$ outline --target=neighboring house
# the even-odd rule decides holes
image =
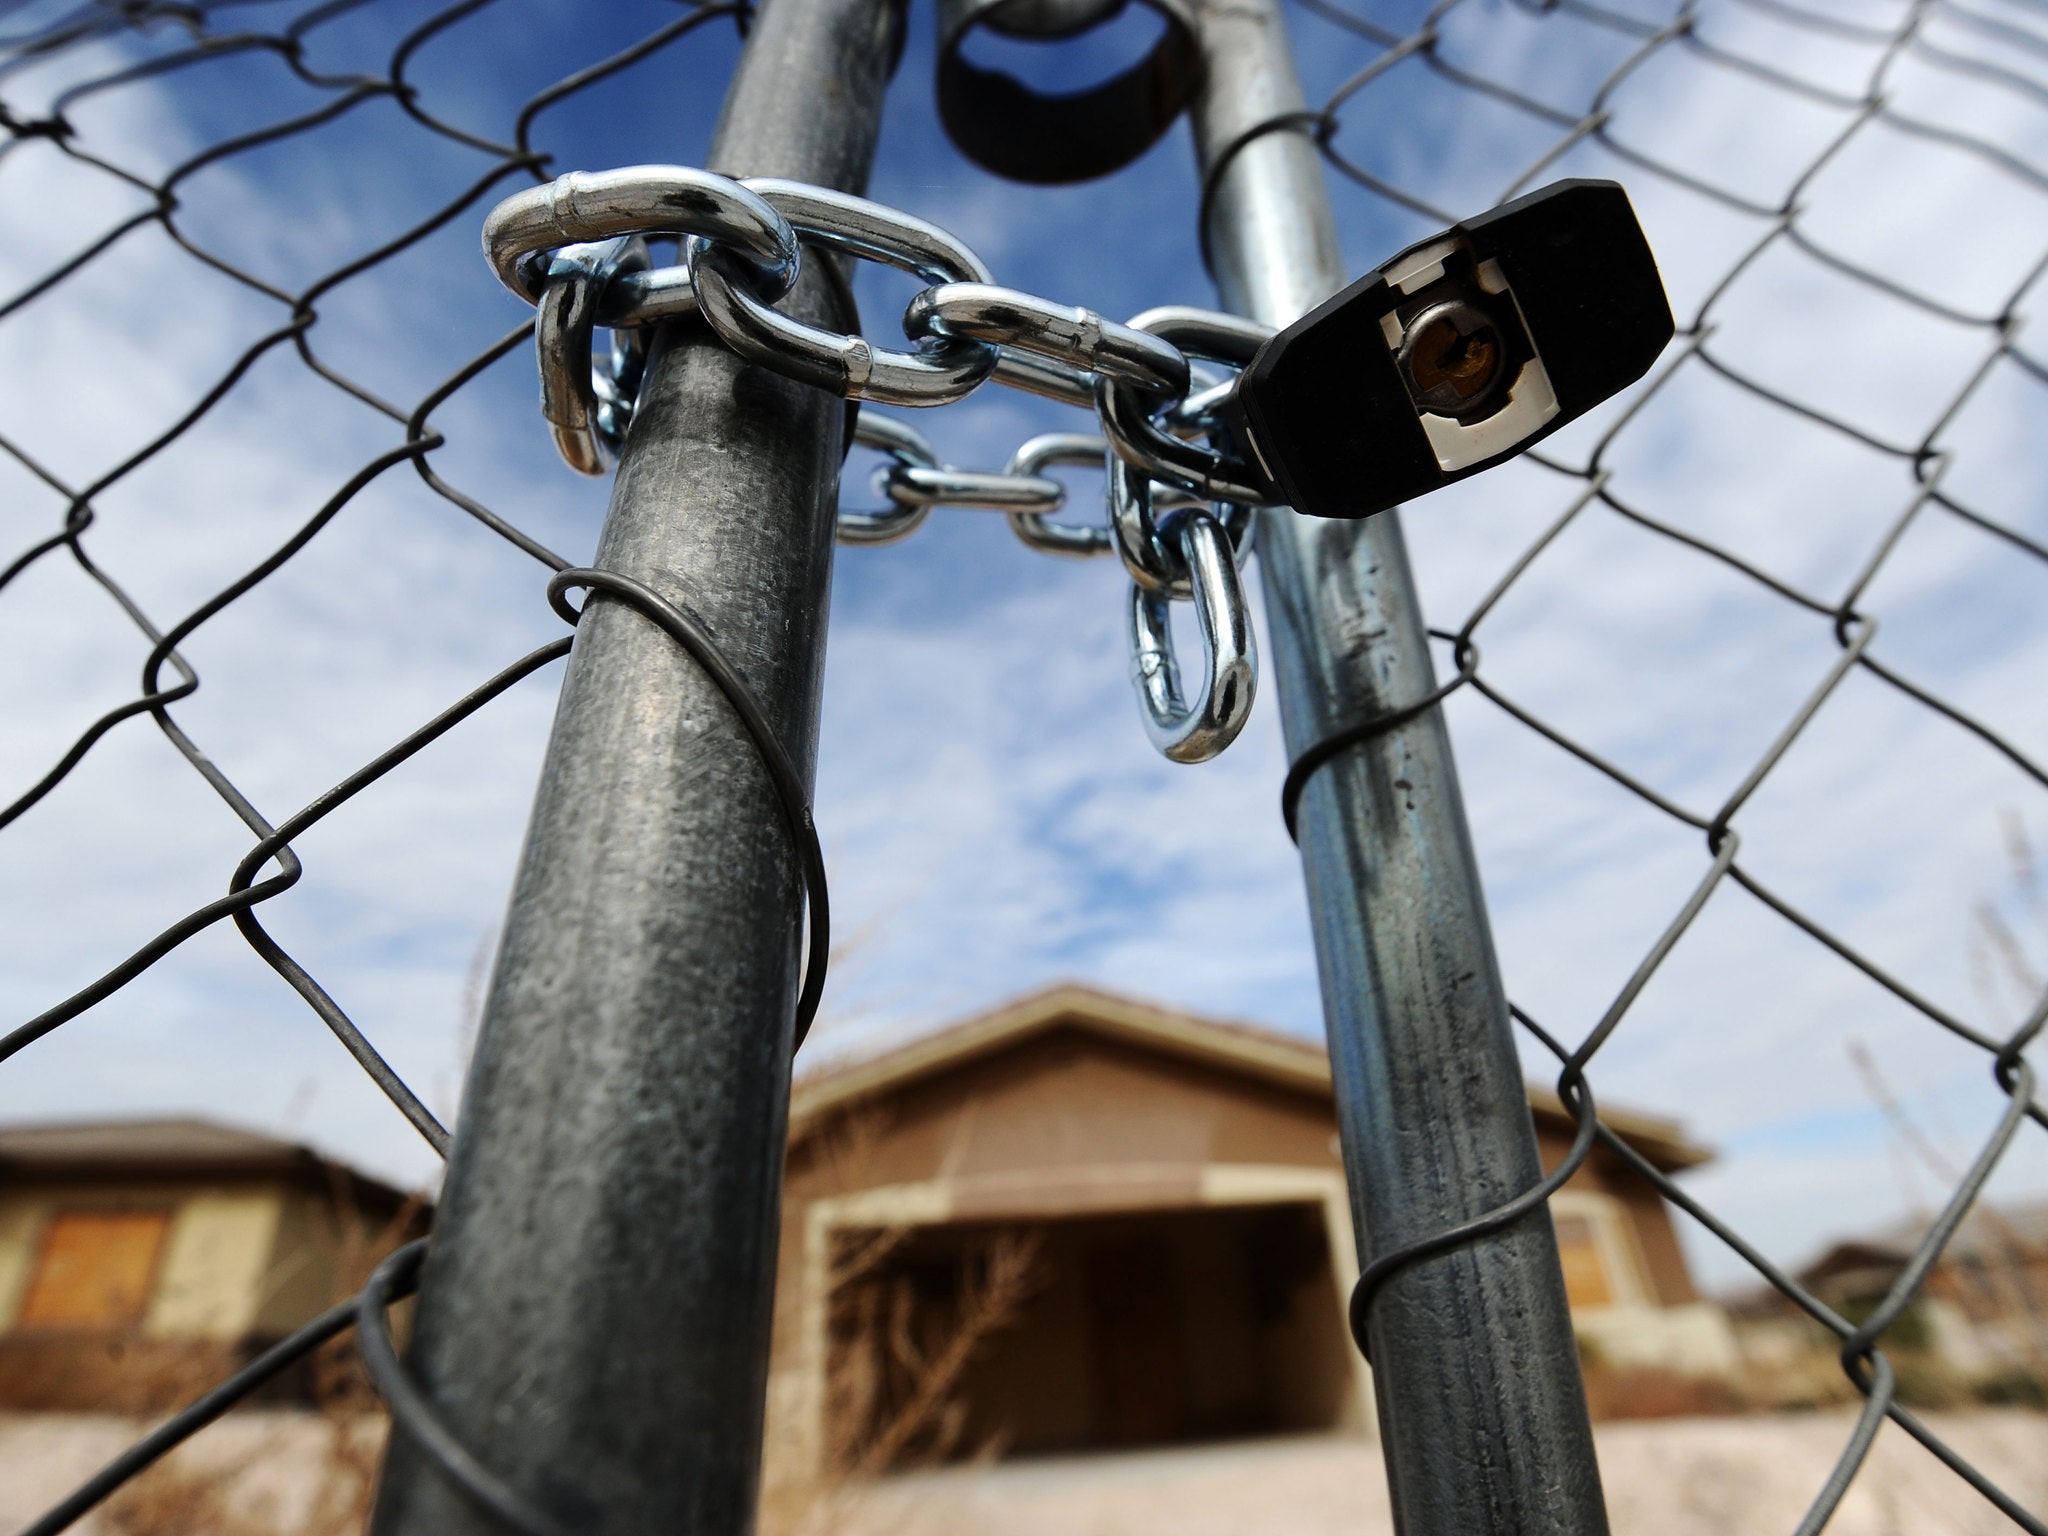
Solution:
[[[1902,1358],[1916,1356],[1936,1362],[1964,1386],[1998,1392],[2026,1388],[2032,1396],[2048,1383],[2048,1202],[1973,1208],[1965,1217],[1887,1338],[1887,1347]],[[1930,1224],[1924,1218],[1907,1220],[1870,1236],[1837,1242],[1795,1274],[1802,1286],[1852,1321],[1861,1321],[1875,1309],[1904,1270]],[[1765,1289],[1739,1305],[1744,1348],[1750,1354],[1783,1354],[1816,1333],[1812,1325],[1774,1290]]]
[[[184,1401],[353,1290],[375,1254],[424,1228],[424,1212],[403,1193],[287,1141],[197,1120],[151,1120],[0,1128],[0,1407],[153,1410]]]
[[[1318,1044],[1070,986],[1035,994],[881,1056],[808,1075],[793,1090],[771,1378],[771,1440],[805,1472],[873,1447],[887,1418],[913,1408],[948,1366],[945,1347],[1005,1235],[1034,1254],[1032,1281],[1009,1326],[988,1335],[957,1368],[946,1432],[920,1431],[905,1449],[1065,1450],[1312,1430],[1366,1432],[1374,1419],[1367,1374],[1345,1334],[1345,1305],[1357,1268],[1325,1050]],[[1552,1201],[1576,1327],[1608,1365],[1717,1376],[1735,1368],[1734,1340],[1720,1309],[1698,1300],[1662,1196],[1619,1159],[1600,1149]],[[1658,1169],[1674,1173],[1707,1160],[1670,1122],[1603,1109],[1603,1118]],[[1574,1124],[1552,1095],[1532,1089],[1531,1106],[1547,1166],[1564,1156]]]

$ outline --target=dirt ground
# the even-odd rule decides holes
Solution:
[[[1171,1531],[1176,1536],[1376,1536],[1393,1531],[1379,1454],[1354,1440],[1292,1439],[1108,1457],[1040,1461],[895,1479],[872,1496],[873,1528],[917,1536],[1136,1536]],[[1793,1530],[1849,1432],[1852,1416],[1829,1413],[1791,1417],[1704,1419],[1602,1425],[1596,1438],[1615,1536],[1753,1536]],[[1831,1536],[1972,1536],[2013,1531],[2011,1523],[1902,1432],[1888,1425],[1829,1531]],[[1938,1430],[2036,1513],[2048,1511],[2048,1418],[2014,1411],[1937,1416]]]
[[[335,1441],[330,1426],[320,1415],[304,1410],[255,1410],[231,1414],[203,1432],[165,1462],[169,1468],[232,1474],[236,1513],[247,1512],[261,1528],[273,1525],[280,1536],[305,1530],[309,1506]],[[111,1415],[0,1413],[0,1533],[17,1533],[138,1438],[151,1422]],[[94,1514],[70,1528],[80,1536],[109,1536],[118,1528]],[[148,1530],[174,1520],[160,1519],[127,1525],[126,1530]],[[373,1436],[381,1427],[358,1421]],[[175,1514],[175,1501],[167,1501],[166,1515]]]
[[[1048,1458],[890,1478],[831,1520],[810,1524],[813,1536],[1152,1536],[1375,1536],[1392,1531],[1378,1453],[1355,1440],[1298,1438],[1118,1455]],[[1780,1417],[1678,1420],[1601,1426],[1599,1452],[1616,1536],[1759,1536],[1793,1529],[1850,1429],[1851,1415],[1832,1413]],[[1831,1536],[1978,1536],[2015,1527],[1896,1427],[1887,1426],[1829,1531]],[[132,1422],[96,1416],[0,1417],[0,1531],[16,1531],[133,1436]],[[1932,1416],[1937,1430],[2036,1513],[2048,1513],[2048,1417],[2003,1409]],[[212,1463],[247,1463],[262,1493],[284,1514],[320,1440],[317,1427],[289,1413],[240,1414],[209,1432],[197,1448]]]

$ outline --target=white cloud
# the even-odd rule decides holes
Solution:
[[[1164,764],[1142,740],[1127,682],[1117,570],[1037,561],[979,514],[940,514],[912,544],[841,557],[818,793],[840,934],[862,934],[833,980],[818,1049],[856,1049],[1067,974],[1293,1030],[1318,1028],[1299,867],[1276,812],[1283,757],[1270,695],[1229,755],[1196,770]],[[1607,1097],[1681,1115],[1726,1154],[1698,1188],[1781,1258],[1905,1201],[1846,1046],[1867,1042],[1909,1105],[1965,1149],[2001,1107],[1984,1060],[1730,885],[1648,988],[1594,1073]],[[186,648],[205,681],[178,717],[270,816],[281,817],[557,627],[533,566],[398,467],[358,498],[284,571],[200,631]],[[1703,816],[1729,795],[1839,654],[1829,620],[1598,505],[1585,508],[1479,628],[1486,676],[1515,700]],[[1850,677],[1738,818],[1745,868],[1945,1009],[1989,1017],[1972,983],[1973,905],[2009,879],[1998,816],[2010,807],[2048,844],[2041,788],[1980,742],[1865,674]],[[460,1047],[464,981],[503,904],[550,711],[553,672],[531,680],[300,841],[307,879],[262,916],[428,1096],[443,1103]],[[1703,840],[1468,692],[1449,711],[1505,971],[1517,999],[1569,1038],[1588,1030],[1710,864]],[[423,1178],[432,1163],[286,987],[225,929],[189,946],[0,1073],[0,1114],[191,1106],[261,1123],[316,1079],[308,1132],[377,1168]],[[129,722],[0,841],[0,994],[15,1019],[51,1003],[223,886],[247,836],[147,722]],[[1911,499],[1909,467],[1766,403],[1690,362],[1607,450],[1616,496],[1826,602],[1837,601]],[[0,430],[76,479],[154,435],[279,314],[145,231],[0,328]],[[398,431],[278,352],[186,440],[104,497],[88,546],[163,621],[265,555]],[[991,185],[931,146],[912,105],[875,190],[958,229],[1011,281],[1111,311],[1200,294],[1186,147],[1175,142],[1111,185],[1049,194]],[[1792,254],[1769,253],[1715,305],[1715,355],[1883,434],[1916,441],[1985,345]],[[2048,200],[1962,151],[1871,128],[1807,188],[1812,230],[1835,250],[1969,307],[1992,306],[2048,238]],[[1922,508],[1861,603],[1883,621],[1872,653],[2048,756],[2038,694],[2048,651],[2042,569],[1937,508]],[[0,596],[0,775],[30,783],[98,711],[129,695],[146,645],[61,555]],[[1846,120],[1675,44],[1613,95],[1615,137],[1773,203]],[[440,154],[390,171],[389,120],[364,117],[355,168],[301,188],[289,222],[269,217],[284,158],[193,181],[191,219],[268,271],[302,272],[400,226],[484,162]],[[473,255],[477,211],[419,252],[324,302],[319,352],[405,400],[519,318]],[[1408,66],[1352,106],[1343,145],[1451,207],[1479,206],[1548,145],[1550,133]],[[590,550],[604,494],[552,466],[520,354],[443,410],[442,472],[573,557]],[[1524,463],[1413,507],[1406,522],[1430,617],[1455,624],[1577,492],[1579,482]],[[1565,13],[1460,7],[1447,20],[1446,56],[1574,111],[1622,53]],[[2040,386],[2007,370],[1944,429],[1956,494],[2042,536]],[[1767,225],[1587,144],[1554,172],[1622,175],[1650,231],[1683,322]],[[6,282],[41,269],[130,204],[36,144],[0,165],[6,209],[36,211],[0,256]],[[2019,93],[1978,88],[1908,53],[1893,70],[1894,101],[2042,159],[2048,120]],[[1877,51],[1709,5],[1702,38],[1854,94]],[[167,163],[197,142],[188,96],[206,71],[104,97],[92,133]],[[997,464],[1024,433],[1076,417],[988,392],[920,424],[960,463]],[[1354,267],[1422,230],[1336,185]],[[564,163],[602,164],[633,117],[563,111]],[[1,461],[21,544],[57,526],[62,502]],[[1305,67],[1333,81],[1363,50],[1302,19]],[[1584,461],[1621,403],[1551,443],[1559,461]],[[465,122],[492,120],[481,73],[463,82]],[[2000,1187],[2048,1186],[2034,1147]],[[460,49],[425,61],[451,91]]]

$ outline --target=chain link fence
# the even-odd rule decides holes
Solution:
[[[1751,807],[1856,681],[1870,680],[1949,726],[1934,756],[1963,785],[1985,782],[1956,761],[1992,753],[2006,810],[2036,811],[2044,778],[2036,714],[2023,696],[1958,699],[1892,656],[1879,636],[1888,598],[1913,604],[1894,577],[1928,522],[1948,521],[1996,565],[2042,561],[2032,434],[2048,374],[2029,344],[2025,307],[2048,261],[2039,221],[2048,36],[2032,6],[1991,14],[1944,3],[1832,12],[1766,0],[1668,7],[1438,5],[1407,27],[1391,16],[1300,0],[1301,9],[1373,51],[1313,109],[1269,128],[1312,135],[1330,169],[1372,203],[1440,226],[1459,208],[1508,199],[1563,174],[1610,175],[1628,182],[1667,267],[1680,334],[1653,377],[1596,425],[1526,454],[1524,483],[1480,494],[1554,508],[1455,623],[1431,631],[1449,650],[1452,680],[1705,843],[1698,878],[1590,1029],[1558,1028],[1517,1007],[1516,1020],[1563,1064],[1558,1090],[1581,1120],[1579,1143],[1545,1184],[1558,1188],[1597,1138],[1841,1343],[1840,1366],[1866,1405],[1799,1529],[1817,1531],[1833,1516],[1888,1416],[2024,1530],[2044,1528],[2026,1495],[1999,1487],[1898,1399],[1898,1377],[1883,1347],[2004,1161],[2033,1151],[2018,1139],[2047,1124],[2026,1052],[2048,1020],[2048,994],[2027,962],[2007,947],[2019,1008],[2008,1018],[1949,1005],[1835,924],[1825,900],[1802,899],[1765,874],[1769,856],[1743,840]],[[1884,1293],[1844,1317],[1705,1204],[1593,1120],[1588,1068],[1621,1037],[1643,993],[1727,884],[1978,1056],[1997,1110],[1982,1109],[1964,1166],[1931,1162],[1953,1181]],[[1754,757],[1724,759],[1717,795],[1684,794],[1622,741],[1573,728],[1567,685],[1504,683],[1480,655],[1490,621],[1586,518],[1609,519],[1723,571],[1827,641],[1835,655],[1781,662],[1801,686]],[[1791,483],[1807,455],[1828,460],[1818,502],[1804,483],[1760,499],[1783,519],[1832,520],[1837,544],[1771,536],[1729,503],[1754,458]],[[1711,413],[1721,461],[1694,486],[1667,466],[1689,450],[1674,429],[1678,413]],[[1383,129],[1391,119],[1450,138],[1427,180]],[[1731,254],[1703,272],[1686,271],[1713,213],[1729,216]],[[1843,217],[1841,192],[1901,201],[1895,225]],[[1748,132],[1703,105],[1714,93],[1742,94]],[[1360,1287],[1363,1302],[1377,1279],[1416,1252],[1378,1257]],[[1995,474],[1970,474],[1975,454],[2012,454]],[[1777,305],[1744,303],[1776,286]],[[1809,779],[1802,815],[1818,815]]]
[[[1429,8],[1295,0],[1296,44],[1319,104],[1262,130],[1312,136],[1333,173],[1352,268],[1479,208],[1565,174],[1624,179],[1664,263],[1681,334],[1648,382],[1519,461],[1418,507],[1410,525],[1467,765],[1515,730],[1599,781],[1588,811],[1534,853],[1485,841],[1521,813],[1477,811],[1488,874],[1571,867],[1570,845],[1645,849],[1642,892],[1603,937],[1605,961],[1630,948],[1620,989],[1571,1026],[1525,993],[1519,1023],[1563,1065],[1558,1088],[1583,1130],[1553,1189],[1600,1143],[1635,1167],[1752,1273],[1841,1340],[1841,1368],[1865,1406],[1799,1529],[1818,1530],[1838,1507],[1888,1416],[2023,1530],[2048,1530],[2028,1491],[1998,1487],[1904,1403],[1884,1345],[1986,1188],[2039,1151],[2044,1117],[2026,1052],[2048,1019],[2048,1000],[1996,893],[1983,924],[2004,993],[1970,1000],[1947,971],[1922,979],[1840,887],[1912,881],[1931,865],[1927,838],[1886,821],[1907,801],[2030,825],[2044,812],[2039,674],[2043,347],[2024,310],[2048,258],[2048,12],[2035,5],[1529,4],[1452,0]],[[0,188],[16,177],[0,324],[26,392],[0,424],[0,470],[20,518],[0,595],[23,594],[34,621],[7,634],[21,667],[1,829],[18,841],[62,798],[111,794],[95,767],[154,735],[145,773],[162,803],[104,805],[109,845],[226,808],[242,844],[155,842],[177,858],[204,846],[229,886],[11,1029],[0,1052],[10,1058],[231,925],[438,1153],[448,1134],[417,1078],[265,924],[264,904],[294,888],[320,838],[414,757],[501,711],[546,707],[525,680],[568,653],[541,596],[602,497],[558,475],[536,511],[522,483],[553,472],[537,418],[521,422],[532,458],[493,459],[508,434],[483,427],[525,383],[531,325],[492,335],[502,309],[447,306],[449,269],[488,292],[474,230],[499,196],[565,169],[675,159],[706,139],[716,100],[682,101],[664,124],[622,120],[609,98],[634,71],[735,54],[747,15],[729,4],[589,17],[469,0],[424,17],[383,0],[5,7]],[[1614,1063],[1641,1097],[1636,1039],[1678,1020],[1703,1037],[1698,1056],[1770,1075],[1768,983],[1684,970],[1753,947],[1761,976],[1787,935],[1884,1008],[1879,1031],[1942,1037],[1925,1070],[1946,1082],[1967,1059],[1981,1088],[1941,1099],[1973,1138],[1893,1285],[1855,1318],[1824,1304],[1787,1271],[1785,1243],[1748,1236],[1596,1123],[1590,1068]],[[246,716],[208,710],[208,673],[251,679],[253,715],[328,730],[237,656],[263,647],[280,605],[327,611],[332,656],[293,655],[314,693],[328,658],[368,707],[320,738],[361,764],[328,788],[267,757]],[[342,1305],[154,1433],[39,1525],[52,1532],[357,1316]],[[391,591],[335,593],[300,575],[337,535],[382,548]],[[404,666],[419,606],[478,681],[432,698]],[[1704,620],[1621,664],[1580,665],[1679,590]],[[280,431],[301,434],[329,475],[321,501],[296,509],[260,449]],[[468,523],[460,563],[410,563],[400,546],[410,517]],[[1770,851],[1817,837],[1836,853],[1838,884]],[[504,110],[504,86],[544,57],[577,65]],[[1816,1071],[1854,1080],[1840,1059],[1743,1090],[1796,1098]],[[1536,992],[1573,1013],[1578,993],[1534,964]],[[1702,938],[1741,892],[1751,928]],[[297,211],[276,190],[301,181],[322,193]],[[188,113],[174,132],[152,103],[169,92]],[[1866,782],[1901,785],[1904,799],[1856,798]],[[1686,1082],[1663,1081],[1660,1107],[1685,1108]],[[181,369],[151,371],[151,348],[177,351]]]
[[[304,870],[291,844],[570,648],[538,627],[509,666],[501,649],[458,697],[405,701],[417,724],[286,816],[219,766],[237,756],[172,708],[200,696],[205,676],[190,654],[222,616],[257,612],[265,592],[280,591],[268,622],[318,600],[319,579],[281,591],[310,547],[341,518],[360,517],[394,474],[415,474],[446,513],[473,521],[543,578],[572,564],[427,459],[448,441],[436,424],[493,364],[528,349],[531,323],[477,345],[446,345],[479,317],[435,312],[447,289],[407,263],[477,271],[475,228],[495,198],[552,172],[537,132],[566,117],[587,150],[590,118],[622,72],[689,48],[735,53],[746,19],[741,6],[687,6],[655,19],[549,17],[585,65],[533,89],[510,114],[471,128],[463,77],[491,0],[466,0],[431,13],[355,0],[292,8],[229,4],[9,9],[6,169],[18,177],[14,208],[59,210],[47,225],[25,217],[3,313],[20,328],[40,319],[118,338],[142,332],[186,374],[212,366],[202,389],[148,374],[146,349],[110,344],[121,376],[88,386],[71,414],[23,442],[18,424],[3,430],[15,506],[42,505],[45,528],[9,559],[0,590],[79,602],[103,595],[130,629],[121,645],[83,608],[60,719],[110,687],[101,667],[141,668],[141,688],[92,716],[34,772],[18,773],[0,827],[21,828],[131,731],[157,730],[175,756],[144,774],[154,784],[185,769],[255,842],[228,870],[228,895],[200,904],[76,991],[8,1031],[0,1055],[9,1058],[113,995],[198,936],[229,923],[322,1022],[437,1155],[447,1151],[446,1127],[320,981],[263,925],[260,906],[294,887]],[[31,1528],[62,1530],[162,1454],[359,1320],[355,1302],[336,1306],[166,1423]],[[262,442],[281,431],[318,443],[332,477],[315,506],[270,516]],[[140,507],[173,521],[200,513],[152,549],[104,553],[107,515]],[[162,846],[154,823],[203,812],[169,790],[136,820],[111,807],[109,831]],[[492,603],[524,608],[506,571],[471,546],[467,558],[501,583]],[[552,498],[566,534],[595,510],[570,487]],[[138,91],[177,93],[183,120],[135,102]],[[393,385],[388,364],[399,355],[425,376]],[[283,205],[297,186],[331,219]],[[397,270],[359,306],[350,286]],[[165,492],[167,483],[197,488],[205,507]],[[694,137],[705,136],[716,99],[700,104]],[[258,397],[268,410],[232,421],[237,406]],[[31,357],[58,346],[45,333],[27,342]],[[390,695],[414,693],[393,670]],[[364,214],[334,226],[335,206]]]

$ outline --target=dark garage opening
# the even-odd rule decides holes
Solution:
[[[877,1469],[973,1456],[1121,1449],[1328,1430],[1358,1422],[1352,1374],[1320,1205],[1219,1206],[1005,1224],[959,1223],[888,1233],[848,1234],[850,1264],[834,1305],[830,1419],[838,1459]],[[1006,1300],[1000,1328],[986,1328],[992,1300]]]

